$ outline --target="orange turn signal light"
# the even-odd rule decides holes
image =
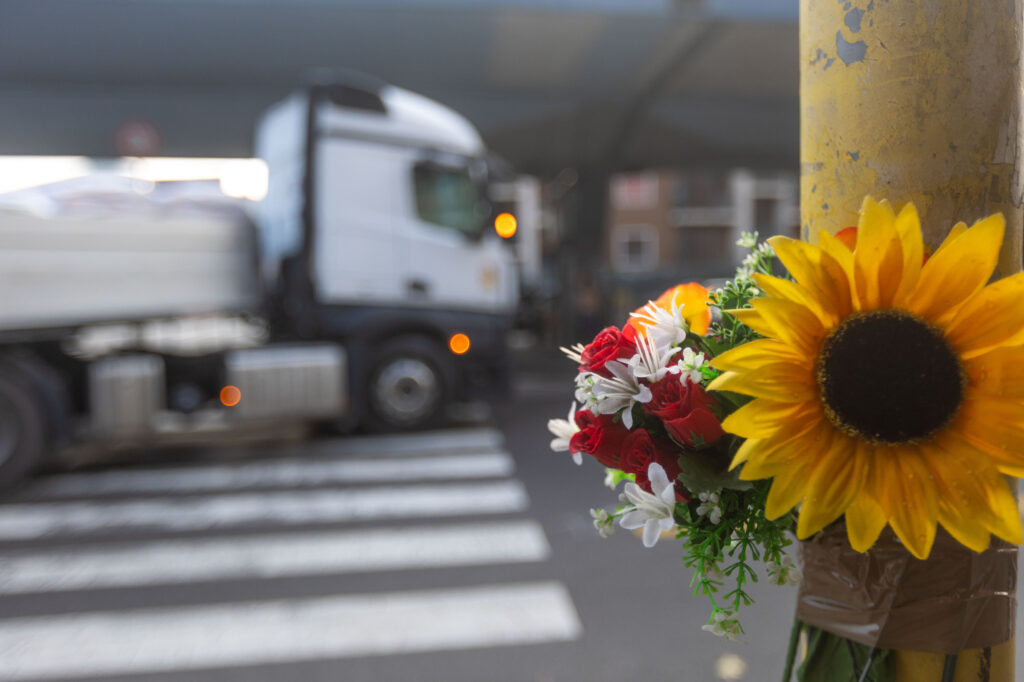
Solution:
[[[219,397],[222,404],[226,407],[233,407],[239,404],[241,397],[241,393],[240,389],[232,385],[225,385],[220,391]]]
[[[465,354],[470,348],[470,339],[465,333],[456,333],[450,337],[448,345],[451,352],[457,355]]]

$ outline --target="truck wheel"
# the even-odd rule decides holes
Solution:
[[[377,353],[367,383],[368,410],[367,427],[373,431],[403,431],[419,429],[436,424],[444,406],[447,392],[441,357],[436,345],[423,338],[406,336],[387,343]]]
[[[0,365],[0,485],[9,485],[18,481],[34,470],[42,463],[47,447],[45,410],[41,402],[26,381],[18,381],[23,375],[9,366]]]

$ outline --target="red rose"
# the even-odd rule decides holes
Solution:
[[[706,444],[714,443],[724,434],[721,424],[712,411],[715,401],[699,385],[692,382],[687,378],[682,381],[672,375],[668,376],[651,386],[652,400],[644,406],[646,411],[660,418],[669,434],[678,441],[688,446],[694,446],[697,436]]]
[[[652,462],[661,465],[665,470],[669,480],[675,482],[681,472],[678,462],[677,446],[662,439],[655,440],[646,429],[638,429],[631,432],[623,442],[620,463],[621,470],[635,475],[637,484],[647,492],[652,492],[648,474],[648,467]],[[686,503],[690,498],[681,492],[682,488],[676,485],[677,499]]]
[[[586,410],[576,411],[575,418],[576,423],[580,430],[570,439],[570,451],[575,452],[582,452],[591,455],[606,467],[619,468],[623,442],[630,432],[620,423],[615,422],[612,415],[596,415]]]
[[[601,331],[589,345],[581,352],[581,363],[579,367],[580,372],[589,371],[609,378],[613,375],[605,368],[605,364],[612,360],[631,357],[636,353],[635,338],[635,333],[630,326],[625,334],[616,327],[610,326]]]

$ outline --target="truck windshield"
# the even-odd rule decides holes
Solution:
[[[484,227],[488,214],[486,203],[479,183],[466,168],[459,168],[430,163],[422,163],[414,167],[416,207],[420,219],[430,223],[452,229],[474,237],[479,235]]]

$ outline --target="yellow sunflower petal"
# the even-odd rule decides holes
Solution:
[[[777,474],[772,482],[766,501],[765,516],[768,520],[777,519],[792,509],[804,497],[806,480],[806,465],[796,464]]]
[[[933,256],[952,243],[968,229],[968,226],[963,222],[957,222],[932,254]]]
[[[773,336],[774,330],[762,316],[759,312],[751,308],[746,308],[742,309],[733,309],[725,310],[724,312],[763,336]]]
[[[886,516],[881,506],[876,503],[871,497],[862,491],[854,500],[847,509],[845,514],[847,533],[851,547],[858,552],[865,552],[874,544],[887,522]]]
[[[714,379],[708,386],[708,390],[722,390],[786,402],[811,401],[817,398],[817,386],[811,369],[797,364],[781,363],[773,363],[748,372],[727,372]]]
[[[808,368],[813,367],[813,359],[798,353],[789,346],[774,339],[759,339],[733,348],[712,359],[711,366],[724,371],[751,371],[778,362],[789,364],[800,364]]]
[[[907,203],[895,218],[895,228],[900,240],[903,258],[901,279],[898,289],[892,299],[893,305],[902,306],[915,289],[918,281],[923,260],[924,249],[919,217],[916,208],[913,203]]]
[[[998,348],[968,360],[963,363],[970,379],[971,386],[988,394],[1007,399],[1024,399],[1024,347],[1011,347],[1007,348]]]
[[[751,459],[745,463],[739,473],[739,479],[746,481],[751,481],[773,477],[792,467],[794,458],[800,455],[792,451],[792,449],[788,449],[781,452],[785,453],[786,459],[781,461],[777,458],[773,459],[755,458]]]
[[[945,313],[955,308],[981,289],[990,278],[995,268],[1003,235],[1005,222],[1001,214],[996,214],[977,223],[947,245],[935,252],[921,270],[917,286],[907,301],[908,309],[930,321],[941,321]]]
[[[761,439],[746,439],[737,451],[730,466],[730,470],[750,460],[770,462],[788,461],[789,455],[794,449],[788,446],[796,439],[800,438],[800,447],[795,451],[802,452],[809,448],[817,448],[819,443],[825,442],[819,435],[809,434],[810,430],[820,426],[824,418],[815,406],[797,412],[797,417],[782,424],[772,436]]]
[[[842,318],[848,315],[851,311],[860,309],[859,300],[853,285],[854,261],[853,251],[837,238],[824,230],[819,230],[818,244],[822,251],[833,259],[844,276],[838,278],[837,287],[841,290],[846,292],[845,298],[847,307],[839,311]]]
[[[959,434],[976,448],[989,455],[1003,472],[1018,475],[1024,474],[1024,405],[1018,402],[1005,399],[978,391],[974,391],[965,399],[951,431]]]
[[[965,359],[975,357],[1000,346],[1019,345],[1024,339],[1024,273],[1017,273],[985,287],[961,306],[946,330],[946,337]]]
[[[938,518],[939,522],[953,538],[965,546],[976,552],[983,552],[989,547],[991,535],[989,530],[968,515],[964,513],[954,505],[940,498],[938,510]]]
[[[728,416],[721,424],[724,430],[744,438],[764,438],[772,436],[788,420],[793,420],[796,425],[812,418],[806,405],[799,403],[785,403],[758,398],[743,406]]]
[[[797,531],[798,538],[806,538],[820,530],[843,514],[859,495],[867,475],[866,461],[857,455],[855,443],[845,435],[837,433],[829,449],[819,454],[819,461],[807,483],[807,492],[800,510]]]
[[[758,273],[754,273],[752,277],[758,286],[766,295],[791,301],[800,305],[813,312],[826,327],[832,327],[839,321],[836,313],[827,311],[816,296],[798,283],[791,280],[779,278]]]
[[[950,528],[951,535],[957,533],[971,537],[976,543],[981,534],[987,535],[991,531],[1007,539],[1020,536],[1019,512],[1005,479],[986,455],[952,432],[947,432],[933,441],[930,447],[922,448],[922,454],[930,470],[942,503],[947,503],[957,514],[950,522],[958,524],[955,532]]]
[[[734,455],[729,467],[730,471],[749,460],[751,456],[755,454],[765,446],[767,439],[745,439]]]
[[[929,475],[929,470],[918,452],[910,448],[902,448],[892,459],[883,474],[884,480],[881,484],[885,493],[881,500],[893,529],[913,556],[923,560],[929,555],[935,537],[938,511],[937,496],[934,483]],[[875,465],[882,461],[883,457],[875,457]]]
[[[902,246],[895,225],[895,214],[887,201],[876,202],[870,197],[866,197],[862,206],[858,227],[856,248],[854,254],[854,278],[861,309],[870,310],[888,306],[893,296],[899,288],[903,262]]]
[[[756,298],[750,302],[772,330],[771,336],[782,341],[799,350],[806,355],[815,356],[826,331],[820,320],[808,309],[791,301],[769,298]]]
[[[810,244],[776,235],[768,240],[780,260],[794,279],[808,291],[815,295],[822,309],[831,315],[842,317],[848,314],[852,308],[848,271],[832,255],[820,248]]]

